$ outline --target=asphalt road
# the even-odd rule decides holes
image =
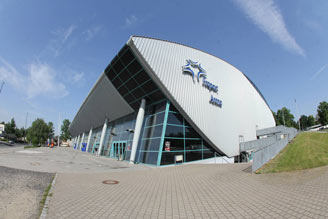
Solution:
[[[40,202],[44,191],[49,184],[51,180],[54,175],[53,173],[45,173],[22,170],[4,167],[0,166],[0,198],[1,202],[0,207],[0,218],[3,219],[9,218],[7,219],[30,218],[38,218]]]

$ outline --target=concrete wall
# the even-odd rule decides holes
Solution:
[[[252,171],[254,172],[277,155],[288,143],[290,141],[297,135],[297,130],[294,128],[289,128],[282,126],[283,127],[279,127],[279,128],[281,132],[278,132],[273,136],[269,138],[274,139],[275,136],[277,141],[272,144],[259,148],[253,152],[253,158]],[[279,138],[282,134],[285,138]]]
[[[261,148],[274,144],[280,136],[276,135],[272,136],[266,138],[263,138],[256,140],[245,142],[240,143],[240,152],[253,150]]]
[[[223,157],[216,157],[203,160],[202,160],[186,163],[183,164],[225,164],[234,163],[234,158],[230,158],[225,156]]]

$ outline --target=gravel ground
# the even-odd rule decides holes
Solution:
[[[53,173],[45,173],[22,170],[4,167],[0,166],[0,198],[1,202],[0,207],[0,219],[7,219],[30,218],[38,218],[39,212],[40,203],[44,190],[46,189],[54,175]]]

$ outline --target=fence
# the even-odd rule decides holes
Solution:
[[[253,158],[252,171],[254,172],[261,167],[266,163],[277,155],[288,143],[290,141],[297,135],[297,130],[294,128],[288,128],[284,126],[279,126],[260,130],[257,131],[257,136],[266,136],[255,141],[244,142],[240,143],[240,151],[245,151],[254,150],[253,154]]]

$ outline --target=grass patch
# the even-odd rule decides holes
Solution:
[[[277,156],[262,167],[255,173],[269,173],[282,172],[287,171],[300,170],[328,165],[328,133],[321,133],[305,132],[297,135],[297,137],[282,150]]]
[[[40,216],[41,216],[42,211],[45,204],[46,200],[48,196],[48,193],[50,197],[52,196],[52,193],[51,193],[49,194],[50,188],[51,190],[52,184],[52,183],[54,179],[55,176],[53,176],[49,184],[45,190],[43,194],[42,199],[40,202],[39,215]]]
[[[41,147],[39,146],[27,145],[29,146],[24,146],[24,149],[37,148]]]

